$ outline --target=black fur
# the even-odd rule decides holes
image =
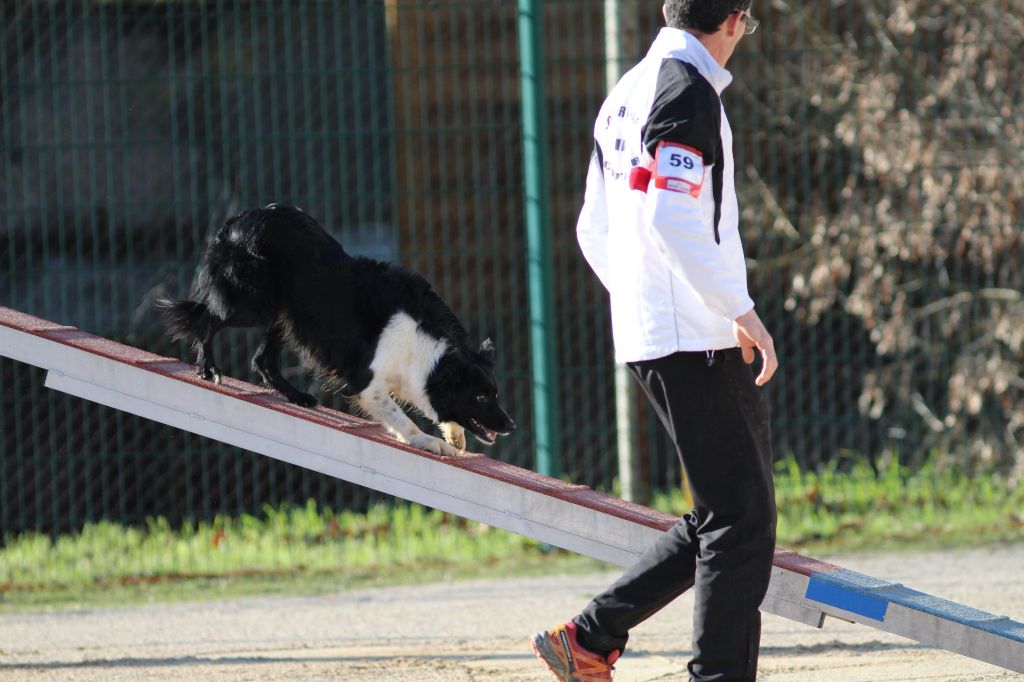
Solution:
[[[279,356],[284,344],[298,352],[306,364],[329,381],[342,385],[346,395],[358,399],[374,379],[370,366],[384,328],[399,312],[409,315],[423,333],[447,343],[447,351],[424,380],[429,401],[440,423],[455,422],[485,442],[492,442],[496,433],[508,433],[516,426],[497,402],[493,344],[488,339],[478,348],[470,347],[466,330],[424,277],[403,268],[368,258],[351,256],[309,214],[291,206],[273,204],[265,208],[246,211],[226,221],[208,247],[194,286],[194,300],[159,302],[162,320],[174,338],[192,341],[197,346],[198,375],[219,382],[221,374],[214,359],[212,341],[217,332],[224,327],[257,327],[264,330],[264,339],[252,360],[252,369],[268,385],[280,391],[288,400],[306,406],[316,406],[316,399],[292,386],[279,372]]]

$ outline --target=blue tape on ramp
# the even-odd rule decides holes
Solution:
[[[904,587],[900,586],[882,592],[891,603],[987,632],[1018,642],[1024,643],[1024,624],[1006,617],[997,615]]]
[[[805,594],[806,598],[879,621],[883,621],[889,604],[888,600],[865,594],[861,591],[812,576],[809,581]]]

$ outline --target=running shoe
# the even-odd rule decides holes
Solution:
[[[606,682],[612,680],[613,669],[612,664],[621,656],[618,650],[612,652],[606,657],[586,649],[579,644],[576,637],[576,624],[570,621],[550,630],[535,634],[532,639],[532,646],[535,653],[546,665],[556,679],[562,682]]]

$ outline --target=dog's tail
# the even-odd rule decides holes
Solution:
[[[155,304],[157,312],[163,324],[167,329],[172,339],[190,341],[200,336],[209,315],[209,310],[204,303],[188,300],[158,299]]]

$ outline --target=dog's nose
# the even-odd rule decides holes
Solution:
[[[517,424],[510,418],[507,418],[505,425],[505,432],[510,433],[517,428]]]

